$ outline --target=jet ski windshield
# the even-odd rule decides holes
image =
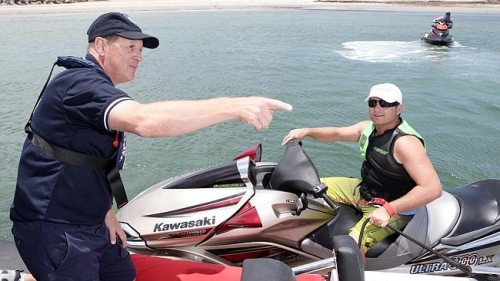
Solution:
[[[317,186],[321,183],[319,177],[318,172],[315,166],[312,162],[310,158],[305,152],[302,147],[302,141],[295,139],[288,143],[283,157],[278,163],[270,180],[269,187],[271,189],[292,192],[297,194],[306,193],[311,194],[316,186]]]

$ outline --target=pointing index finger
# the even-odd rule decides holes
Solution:
[[[291,111],[293,110],[293,106],[287,103],[283,102],[279,100],[273,100],[273,105],[271,109],[274,110],[278,109],[281,110],[287,111]]]

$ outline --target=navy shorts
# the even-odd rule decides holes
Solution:
[[[62,224],[43,222],[32,222],[28,223],[14,222],[12,230],[17,248],[28,269],[38,281],[66,280],[93,281],[127,281],[135,279],[135,270],[128,251],[121,246],[121,242],[118,237],[116,245],[112,245],[109,240],[109,233],[105,225],[89,226]]]

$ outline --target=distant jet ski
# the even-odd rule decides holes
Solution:
[[[429,44],[436,45],[448,45],[454,42],[454,37],[449,33],[449,29],[451,29],[451,25],[445,23],[439,22],[440,23],[435,23],[431,25],[431,30],[425,33],[421,39],[425,42]]]

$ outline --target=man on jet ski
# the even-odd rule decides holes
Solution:
[[[373,86],[368,96],[365,100],[368,104],[368,112],[371,120],[362,121],[356,124],[345,127],[334,127],[304,128],[291,130],[284,138],[282,144],[286,144],[291,140],[296,138],[301,140],[308,136],[324,142],[344,141],[359,142],[361,154],[364,161],[361,168],[361,178],[334,177],[321,179],[328,187],[327,193],[334,201],[355,206],[363,215],[356,225],[349,230],[349,234],[358,242],[360,234],[364,233],[360,245],[364,252],[377,243],[394,233],[391,229],[385,227],[388,223],[394,228],[401,229],[409,222],[416,209],[428,203],[441,196],[442,189],[440,180],[426,152],[424,139],[400,116],[403,107],[402,102],[402,94],[399,88],[393,84],[386,83]],[[363,225],[368,218],[369,222],[363,230]]]
[[[446,12],[444,16],[441,16],[435,19],[434,18],[434,23],[442,23],[447,25],[449,30],[450,29],[451,29],[453,25],[453,21],[451,17],[451,13],[450,12]]]

